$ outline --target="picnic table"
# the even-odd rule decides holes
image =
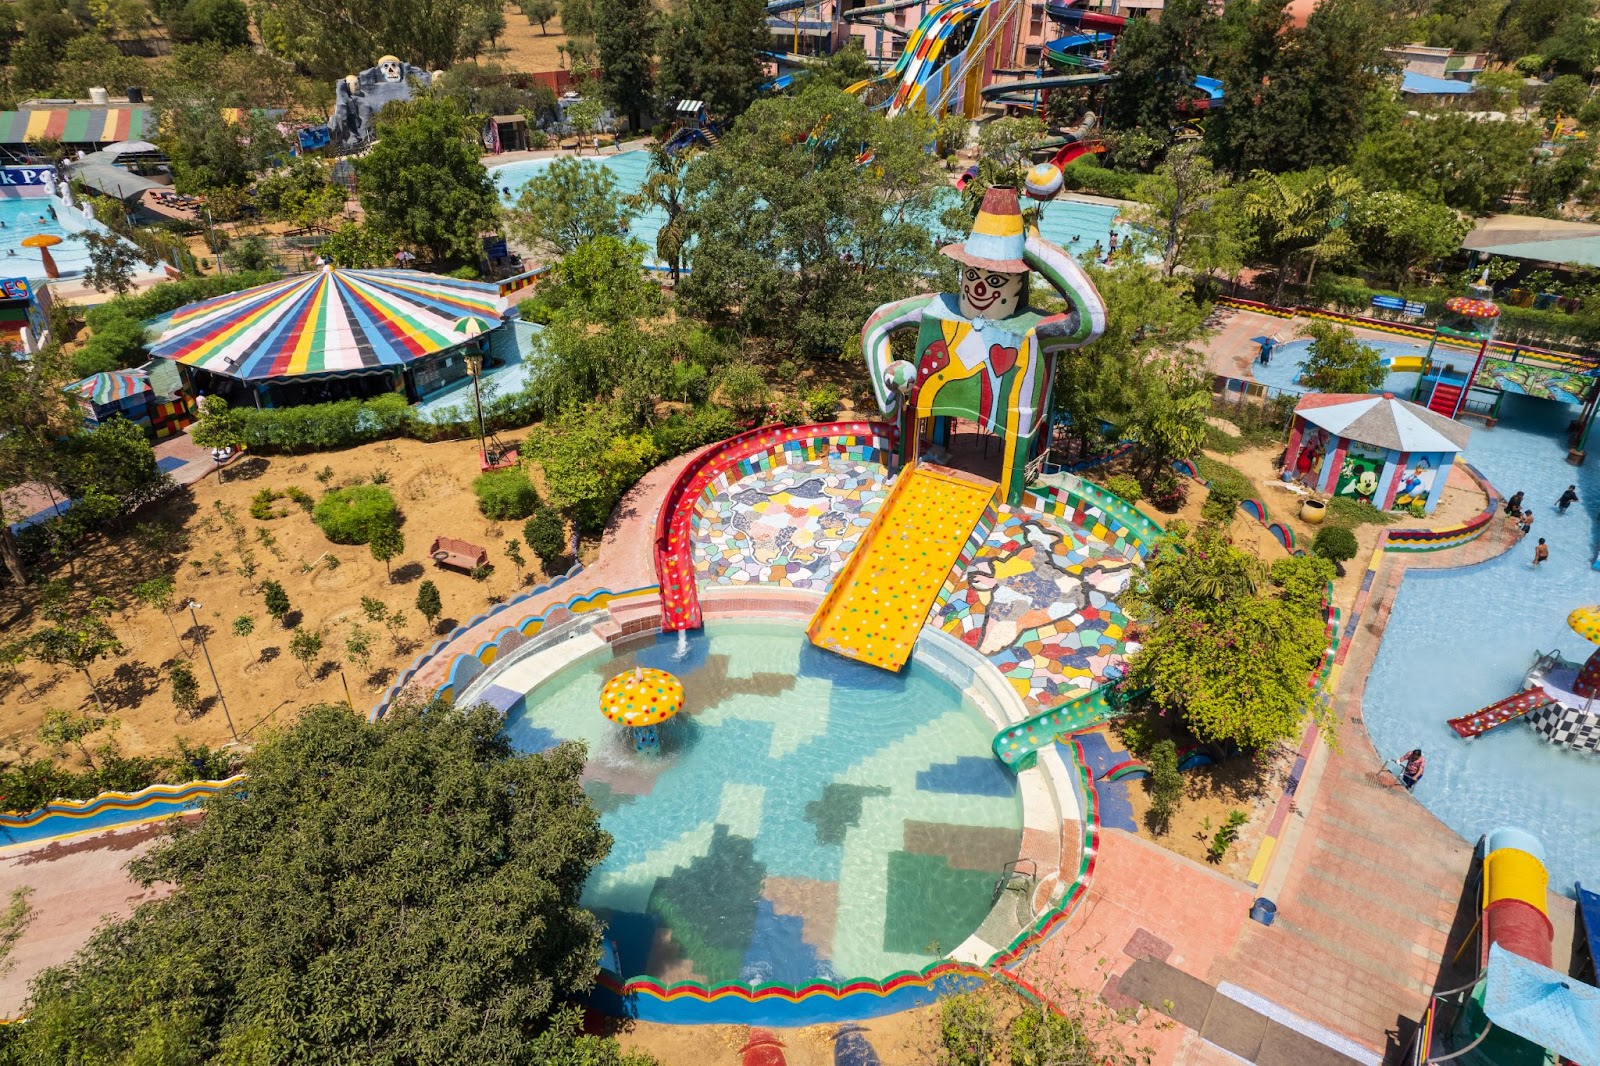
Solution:
[[[488,554],[486,549],[461,539],[449,537],[436,537],[430,548],[430,554],[437,565],[468,571],[488,563]]]

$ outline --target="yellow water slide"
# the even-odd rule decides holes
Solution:
[[[995,500],[996,485],[928,464],[917,464],[902,472],[862,540],[831,587],[808,627],[808,638],[819,647],[874,666],[896,671],[905,664],[939,591]]]

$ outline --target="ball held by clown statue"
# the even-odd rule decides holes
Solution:
[[[863,326],[863,345],[880,410],[899,419],[901,459],[915,455],[915,444],[928,419],[936,442],[947,437],[952,419],[969,420],[1004,439],[1001,485],[1008,503],[1019,504],[1025,487],[1027,460],[1049,422],[1054,361],[1059,353],[1088,343],[1104,332],[1105,307],[1090,278],[1066,251],[1025,228],[1016,189],[992,186],[986,193],[968,238],[942,249],[959,267],[959,292],[916,296],[879,307]],[[889,380],[893,333],[916,329],[915,377],[906,389]],[[1036,272],[1067,301],[1064,311],[1046,314],[1029,306],[1032,273]]]

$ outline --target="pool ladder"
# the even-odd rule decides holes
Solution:
[[[1038,882],[1037,864],[1032,858],[1020,858],[1005,864],[995,885],[991,901],[991,907],[998,902],[1004,892],[1011,890],[1027,891],[1030,896],[1030,910],[1032,889]],[[1028,873],[1023,873],[1022,868],[1025,864],[1028,868]],[[1019,876],[1022,880],[1018,885]]]

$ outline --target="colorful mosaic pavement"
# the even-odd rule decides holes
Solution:
[[[742,479],[698,506],[693,527],[695,569],[701,584],[747,585],[768,584],[804,589],[825,590],[856,546],[888,492],[885,468],[876,464],[821,459],[773,469]]]
[[[1128,621],[1113,599],[1127,587],[1135,562],[1085,533],[1046,515],[1006,508],[965,573],[953,575],[942,593],[932,621],[991,659],[1031,708],[1047,709],[1104,683],[1108,667],[1120,665],[1133,648],[1124,640]]]

